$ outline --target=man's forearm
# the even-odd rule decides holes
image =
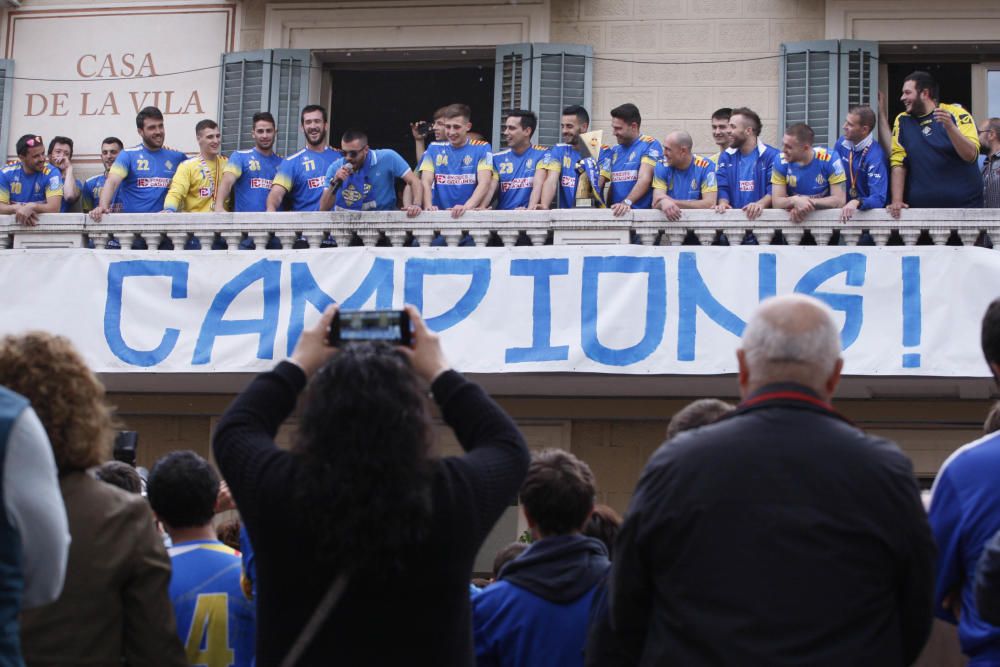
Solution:
[[[487,177],[480,176],[475,190],[471,197],[465,203],[466,208],[475,208],[481,205],[491,189],[492,179],[492,175],[491,174]]]
[[[80,193],[76,185],[76,181],[73,172],[72,166],[67,168],[64,176],[63,191],[63,199],[68,202],[73,203],[79,198]]]
[[[902,166],[897,166],[892,168],[891,175],[891,203],[903,203],[906,176],[906,168]]]
[[[219,186],[214,205],[214,210],[217,212],[223,212],[225,209],[225,203],[235,182],[235,176],[230,173],[225,173],[222,177]]]
[[[281,202],[285,195],[285,189],[281,186],[273,185],[267,197],[266,206],[267,212],[276,212],[280,206]]]
[[[964,135],[956,125],[947,125],[947,132],[953,146],[960,157],[967,162],[975,161],[978,156],[978,149],[973,141]]]
[[[110,210],[111,203],[121,183],[121,177],[114,174],[108,174],[105,184],[101,189],[99,206],[106,210]]]
[[[703,193],[702,199],[692,200],[675,200],[675,202],[680,209],[691,209],[695,210],[700,209],[708,209],[714,207],[716,204],[716,193]]]
[[[423,189],[422,184],[415,174],[411,170],[403,179],[406,184],[409,188],[410,195],[412,200],[409,205],[417,206],[423,208]]]
[[[542,186],[539,204],[545,208],[551,208],[558,184],[561,179],[561,172],[554,172],[550,175],[547,175]]]

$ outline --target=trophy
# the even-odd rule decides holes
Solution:
[[[599,172],[597,162],[602,144],[603,130],[598,130],[581,134],[579,141],[585,148],[585,155],[576,166],[578,176],[575,202],[577,207],[593,207],[596,202],[599,207],[605,207],[602,194],[597,189],[599,182]]]

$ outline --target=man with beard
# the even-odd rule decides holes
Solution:
[[[267,210],[267,199],[275,176],[282,161],[282,157],[273,152],[273,146],[276,136],[276,123],[271,113],[265,111],[254,114],[252,121],[253,135],[255,145],[252,149],[234,151],[225,167],[215,200],[215,212],[226,212],[225,203],[231,192],[233,195],[232,211],[237,212],[262,212]]]
[[[104,214],[111,212],[111,205],[120,186],[121,211],[127,213],[149,213],[162,211],[172,178],[179,166],[188,157],[182,152],[164,147],[165,131],[162,111],[155,107],[145,107],[136,115],[137,130],[143,142],[138,145],[122,151],[111,168],[100,196],[100,204],[89,213],[94,222],[100,222]]]
[[[575,208],[578,177],[576,166],[583,156],[589,155],[580,135],[589,131],[589,114],[583,106],[571,105],[562,109],[561,130],[563,143],[559,143],[549,149],[539,166],[546,173],[542,186],[539,208],[549,209],[558,188],[558,193],[557,208]]]
[[[42,137],[28,134],[20,137],[16,143],[16,151],[20,161],[0,169],[0,214],[8,215],[13,214],[18,224],[33,225],[38,223],[38,213],[59,213],[63,191],[63,185],[59,170],[47,162],[44,143]]]
[[[611,110],[612,129],[618,143],[602,156],[599,189],[609,182],[607,201],[615,217],[621,216],[633,209],[650,209],[652,202],[652,185],[654,168],[664,154],[660,142],[651,136],[641,134],[641,115],[635,104],[625,103]]]
[[[777,149],[762,142],[759,138],[762,127],[759,115],[748,108],[742,107],[733,110],[730,120],[730,147],[720,154],[717,171],[718,203],[715,208],[719,214],[731,208],[741,208],[749,220],[756,220],[765,208],[771,208],[772,194],[771,180],[773,164],[780,154]]]
[[[88,212],[95,208],[100,201],[101,192],[106,182],[109,171],[124,147],[122,142],[119,138],[111,136],[104,139],[101,145],[101,160],[105,170],[102,174],[98,174],[87,179],[82,190],[83,206],[84,212]],[[117,192],[110,203],[111,213],[121,212],[120,192]]]
[[[892,217],[898,219],[902,210],[911,206],[921,208],[978,208],[983,206],[982,180],[977,167],[980,144],[976,125],[970,114],[959,105],[940,104],[938,100],[938,85],[928,72],[915,71],[904,79],[901,99],[906,109],[895,120],[890,158],[891,174],[891,203],[886,207]]]
[[[199,155],[183,162],[178,169],[174,176],[164,204],[164,211],[209,212],[213,210],[217,185],[221,179],[222,171],[226,164],[226,158],[220,155],[221,137],[218,125],[214,120],[204,119],[196,124],[196,139],[199,146]]]
[[[397,178],[403,180],[418,197],[422,194],[421,184],[409,166],[397,152],[391,149],[370,149],[366,132],[356,129],[351,129],[342,134],[341,147],[345,157],[332,163],[325,176],[327,184],[320,201],[319,210],[327,211],[334,207],[338,210],[371,211],[377,210],[384,211],[397,210],[395,182]],[[417,216],[422,210],[419,199],[404,207],[409,217]]]
[[[290,199],[289,211],[318,211],[320,200],[326,184],[325,175],[330,165],[342,156],[341,152],[327,145],[328,121],[326,109],[319,105],[307,105],[301,112],[300,120],[307,144],[305,148],[283,160],[274,179],[266,204],[266,210],[269,212],[278,211],[286,194]]]

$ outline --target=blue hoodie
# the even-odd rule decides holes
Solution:
[[[505,565],[499,574],[498,580],[473,598],[473,624],[477,667],[550,667],[555,664],[563,667],[582,666],[592,599],[595,587],[606,574],[610,565],[605,547],[599,540],[576,534],[549,537],[534,543],[519,557]]]

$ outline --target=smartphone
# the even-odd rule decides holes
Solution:
[[[410,320],[407,312],[402,310],[339,310],[332,321],[327,339],[331,346],[339,346],[352,343],[380,341],[392,344],[410,346],[411,342]]]

